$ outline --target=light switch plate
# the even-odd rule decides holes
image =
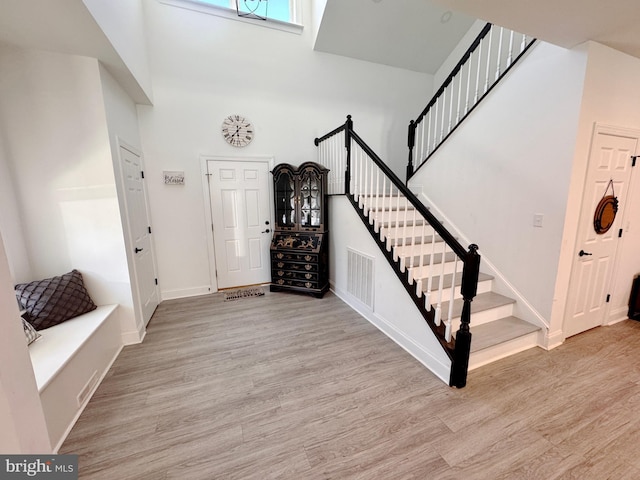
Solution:
[[[533,221],[533,226],[536,227],[542,227],[543,225],[543,221],[544,215],[542,214],[534,214]]]

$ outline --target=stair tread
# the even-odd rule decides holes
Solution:
[[[486,292],[488,293],[483,293],[476,296],[471,303],[471,314],[472,314],[515,303],[514,299],[492,292]],[[463,299],[455,299],[453,307],[453,318],[460,317],[464,303]],[[448,312],[449,302],[443,302],[441,308],[442,312]]]
[[[451,286],[453,274],[445,274],[443,284],[445,288],[450,288]],[[483,273],[479,273],[478,282],[487,281],[493,280],[495,278],[491,275]],[[432,291],[437,291],[439,288],[440,275],[433,277],[432,284]],[[425,277],[423,277],[422,291],[425,292],[427,291],[428,283],[428,279]],[[455,285],[459,286],[462,282],[462,274],[459,272],[456,277]]]
[[[540,327],[513,316],[509,316],[483,324],[471,327],[472,338],[471,343],[471,353],[476,352],[499,344],[504,343],[540,330]]]

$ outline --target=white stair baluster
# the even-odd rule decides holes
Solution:
[[[454,259],[454,269],[452,277],[452,284],[450,288],[450,295],[449,308],[445,332],[445,338],[448,343],[451,339],[451,332],[453,312],[454,301],[455,293],[455,283],[457,272],[457,268],[458,256],[456,255]]]
[[[380,221],[380,225],[383,225],[385,220],[389,215],[385,216],[387,207],[386,204],[386,175],[382,174],[381,198],[381,202],[382,214],[383,216]],[[378,230],[380,241],[386,241],[385,237],[389,238],[386,234],[387,229],[383,227]]]
[[[440,136],[439,143],[441,143],[444,135],[445,122],[446,100],[446,89],[444,89],[441,97],[442,99],[441,106],[442,104],[441,110],[442,108],[441,114],[441,118],[440,123],[441,121],[440,130]]]
[[[431,135],[431,129],[432,117],[431,110],[429,110],[428,114],[427,112],[428,117],[428,121],[427,140],[427,146],[426,155],[423,155],[423,156],[420,160],[421,163],[430,153],[431,151],[430,145]]]
[[[495,76],[495,81],[499,80],[501,69],[502,48],[503,40],[503,34],[504,30],[501,26],[499,31],[500,33],[498,48],[497,63],[497,64]]]
[[[458,73],[458,98],[456,112],[456,116],[455,125],[459,124],[460,119],[461,103],[462,93],[462,89],[463,71],[464,65],[462,65]]]
[[[484,88],[484,93],[486,93],[489,87],[490,68],[491,60],[491,53],[493,46],[493,33],[494,29],[492,25],[489,33],[487,49],[486,70],[486,76]]]
[[[447,133],[451,132],[452,127],[453,113],[454,94],[454,90],[455,78],[453,78],[448,88],[450,89],[450,98],[449,115],[448,128]]]
[[[508,55],[506,68],[507,66],[507,68],[511,65],[513,57],[513,49],[514,35],[514,31],[510,29],[509,40]]]
[[[380,200],[379,202],[380,196],[380,167],[376,168],[375,192],[375,210],[378,217],[376,220],[376,223],[373,230],[377,233],[380,233],[380,225],[384,218],[384,209],[382,212],[382,218],[380,218]]]
[[[472,61],[473,55],[470,55],[468,60],[467,83],[466,89],[465,104],[464,114],[468,114],[469,108],[470,91],[471,85]]]
[[[418,155],[417,155],[414,163],[416,169],[422,162],[423,157],[424,159],[425,148],[424,150],[425,140],[425,125],[426,127],[424,116],[421,120],[420,125],[421,130],[420,143],[420,150]]]

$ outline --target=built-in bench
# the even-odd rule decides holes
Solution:
[[[118,313],[118,305],[106,305],[50,328],[38,331],[42,337],[28,347],[42,404],[52,446],[57,451],[122,348],[122,343]]]

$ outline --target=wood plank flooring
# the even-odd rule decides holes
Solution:
[[[638,480],[640,471],[640,322],[628,321],[575,336],[549,353],[536,348],[470,372],[467,388],[459,390],[449,388],[395,344],[330,293],[322,299],[281,292],[225,303],[221,294],[163,302],[152,319],[144,343],[125,348],[68,437],[59,453],[79,453],[80,479],[182,479],[422,479],[523,479]]]

